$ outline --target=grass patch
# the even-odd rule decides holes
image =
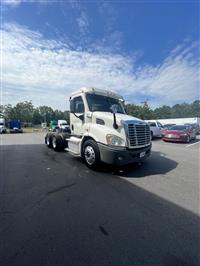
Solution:
[[[23,128],[23,132],[26,133],[39,133],[48,131],[48,129],[37,128],[31,127],[25,127],[27,128]]]

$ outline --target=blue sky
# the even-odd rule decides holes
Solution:
[[[165,104],[170,105],[185,102],[191,102],[199,97],[199,6],[198,1],[77,1],[35,1],[5,0],[1,6],[2,21],[1,26],[2,74],[2,104],[14,104],[19,101],[32,100],[36,106],[45,104],[63,110],[69,107],[67,99],[72,91],[84,86],[93,86],[113,90],[123,95],[128,102],[139,104],[147,98],[152,108]]]

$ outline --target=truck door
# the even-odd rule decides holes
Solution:
[[[80,96],[73,98],[70,102],[70,127],[72,134],[79,135],[83,135],[84,131],[84,113],[85,107],[84,109],[84,104],[83,100],[81,96]]]

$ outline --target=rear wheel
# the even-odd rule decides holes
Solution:
[[[62,139],[61,136],[57,135],[54,135],[52,138],[52,146],[55,151],[60,151],[64,149],[64,144]]]
[[[100,161],[100,154],[99,149],[97,143],[93,140],[87,140],[83,145],[83,157],[86,164],[89,168],[93,168],[93,169],[97,167]]]
[[[52,148],[53,147],[52,144],[52,138],[50,134],[47,134],[46,138],[45,139],[46,144],[48,148]]]

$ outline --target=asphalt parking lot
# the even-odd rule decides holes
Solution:
[[[199,140],[189,144],[166,143],[161,140],[153,140],[152,156],[141,166],[129,166],[119,169],[103,165],[98,172],[88,169],[80,159],[76,158],[65,152],[57,153],[44,145],[44,133],[14,134],[0,135],[0,265],[35,265],[69,265],[80,266],[84,265],[155,266],[159,265],[168,266],[189,266],[200,265],[199,254],[200,241],[199,206],[199,152],[200,144]]]

